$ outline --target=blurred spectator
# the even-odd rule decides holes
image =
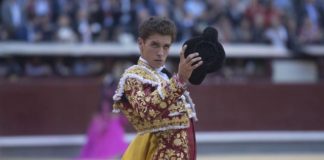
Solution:
[[[247,7],[245,11],[245,15],[249,20],[250,22],[254,22],[258,20],[254,20],[257,18],[261,16],[262,16],[263,20],[264,21],[265,21],[264,19],[265,7],[258,1],[260,0],[251,0]]]
[[[41,57],[32,57],[30,60],[25,63],[25,74],[26,76],[35,77],[41,77],[48,76],[52,75],[53,72],[51,66],[40,58]]]
[[[253,24],[252,31],[252,42],[257,43],[266,43],[266,39],[264,35],[265,27],[264,21],[264,17],[263,14],[258,14],[256,15],[255,15],[253,20],[252,23]]]
[[[240,25],[241,22],[243,18],[244,14],[244,10],[245,8],[243,4],[238,0],[229,0],[227,5],[226,8],[226,15],[229,19],[231,23],[232,26],[236,26]]]
[[[117,78],[116,79],[120,78],[120,77],[123,73],[125,69],[126,69],[132,65],[133,64],[128,61],[120,60],[122,61],[119,61],[115,62],[113,67],[112,72],[113,77]]]
[[[9,35],[7,31],[1,24],[0,22],[0,41],[8,40],[9,39]]]
[[[201,0],[186,0],[184,4],[184,8],[186,13],[189,14],[195,19],[198,17],[201,17],[203,13],[206,8],[206,4]]]
[[[288,34],[286,29],[284,25],[281,22],[278,16],[273,16],[271,20],[271,25],[270,27],[266,29],[265,33],[265,37],[274,45],[277,47],[285,48],[287,43],[288,38]]]
[[[66,15],[61,15],[59,18],[59,24],[57,33],[56,37],[59,42],[76,42],[77,40],[76,34],[74,32],[71,26],[70,25],[70,20],[68,16]]]
[[[310,0],[311,1],[307,2],[309,0],[299,0],[295,2],[294,5],[295,10],[293,11],[296,13],[296,17],[299,17],[296,20],[297,26],[301,26],[304,20],[302,19],[309,14],[313,14],[314,17],[316,17],[318,16],[318,14],[316,10],[316,6],[315,8],[312,3],[315,3]],[[308,12],[307,10],[308,7]],[[314,18],[316,19],[318,18]],[[306,4],[307,3],[309,4]]]
[[[173,19],[176,25],[179,30],[178,30],[176,39],[177,41],[181,41],[182,33],[183,32],[179,29],[183,28],[183,24],[182,22],[185,16],[184,10],[183,5],[184,7],[184,0],[179,0],[171,2],[173,7],[173,10],[172,8],[170,15],[171,13],[171,17],[173,17]]]
[[[35,16],[38,17],[46,16],[50,15],[50,4],[48,0],[35,0],[34,3],[34,8]]]
[[[252,27],[250,23],[247,18],[244,18],[240,21],[239,26],[235,31],[235,32],[237,38],[237,42],[247,43],[251,43],[252,41],[252,37],[253,39],[252,35],[251,30]]]
[[[47,16],[44,16],[36,18],[34,20],[31,24],[30,33],[32,36],[31,35],[30,41],[37,42],[46,42],[53,41],[54,39],[55,26],[50,22],[50,18],[48,14]]]
[[[66,76],[71,76],[71,68],[66,62],[64,58],[65,57],[60,57],[56,58],[54,66],[54,70],[57,75],[65,77]]]
[[[7,72],[7,68],[6,64],[5,64],[1,62],[0,63],[0,78],[2,78],[6,76]]]
[[[303,21],[298,38],[299,38],[300,42],[302,42],[304,44],[319,43],[323,35],[317,24],[312,22],[311,18],[307,16],[303,18]]]
[[[88,13],[88,17],[91,36],[93,41],[96,41],[102,28],[101,23],[102,25],[103,13],[100,6],[100,1],[98,0],[90,0],[92,1],[87,1],[87,8],[86,6]]]
[[[226,1],[222,0],[207,0],[207,2],[205,2],[207,6],[207,10],[205,14],[206,14],[207,18],[209,24],[213,24],[213,23],[217,22],[218,19],[224,14],[225,14],[226,10]]]
[[[298,54],[300,54],[302,51],[302,47],[301,42],[300,42],[296,33],[297,33],[297,24],[294,16],[288,16],[286,17],[285,18],[285,25],[287,29],[288,38],[287,41],[287,48],[293,51],[293,53]]]
[[[217,23],[214,24],[215,28],[217,28],[219,33],[219,40],[226,43],[232,42],[236,40],[235,33],[232,31],[234,30],[229,20],[226,16],[221,16]]]
[[[53,10],[52,8],[54,17],[58,17],[58,16],[63,14],[67,15],[71,18],[72,16],[73,18],[76,13],[77,8],[78,4],[78,1],[74,0],[54,0],[53,2],[52,0]],[[55,18],[54,19],[55,21]]]
[[[151,14],[152,15],[160,16],[165,17],[170,17],[170,11],[169,9],[171,8],[170,3],[170,1],[164,0],[148,0],[148,7]],[[199,10],[199,7],[199,6],[195,6],[198,7],[198,8],[194,8],[197,10]]]
[[[103,72],[104,68],[103,70],[104,65],[98,60],[87,57],[83,57],[75,60],[72,67],[72,75],[79,76],[94,76],[99,74]]]
[[[140,24],[141,23],[150,16],[149,12],[148,12],[147,8],[145,8],[139,7],[137,11],[137,16],[138,22],[136,22]]]
[[[0,77],[6,77],[12,79],[12,78],[16,78],[22,75],[23,73],[22,68],[18,62],[17,60],[12,57],[6,57],[2,59],[0,59]]]
[[[86,9],[81,8],[77,11],[76,20],[77,18],[76,25],[76,26],[81,42],[86,43],[92,42],[92,35],[90,25],[88,18],[88,13]]]
[[[271,0],[274,2],[272,2],[274,6],[273,7],[277,9],[277,10],[280,14],[281,15],[287,14],[287,16],[296,16],[294,12],[294,6],[292,1],[294,1],[295,4],[295,1],[293,0]]]
[[[117,41],[121,41],[118,39],[120,39],[119,35],[129,35],[126,33],[132,30],[131,26],[130,28],[131,18],[131,14],[130,16],[131,9],[131,5],[130,0],[124,0],[120,1],[114,0],[104,0],[106,1],[102,1],[103,21],[103,32],[101,32],[100,39],[102,40]]]
[[[282,17],[281,12],[277,9],[272,0],[268,0],[270,1],[265,1],[267,2],[263,5],[265,6],[264,11],[264,19],[265,27],[271,27],[273,25],[273,21],[276,19],[280,19]]]
[[[19,62],[18,61],[18,60],[13,57],[6,57],[5,60],[5,62],[7,66],[7,71],[6,76],[10,78],[11,79],[16,78],[22,75],[23,73],[23,69]]]
[[[8,40],[21,40],[26,41],[27,39],[27,29],[25,25],[27,20],[26,21],[25,2],[24,0],[4,0],[1,7],[1,16],[4,28],[7,30],[8,36],[7,34]]]
[[[305,15],[303,16],[307,17],[308,16],[310,20],[311,23],[315,25],[318,25],[319,24],[320,16],[319,11],[315,3],[317,2],[314,0],[305,0],[305,3],[303,11],[306,13],[304,13]]]

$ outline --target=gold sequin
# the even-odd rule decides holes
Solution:
[[[161,108],[163,109],[167,107],[167,106],[166,102],[161,102],[160,105]]]
[[[178,137],[177,139],[175,139],[173,143],[175,144],[173,145],[180,146],[181,145],[181,141]]]

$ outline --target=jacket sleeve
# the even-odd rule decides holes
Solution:
[[[139,80],[135,78],[128,78],[125,83],[124,93],[127,99],[133,108],[136,113],[142,118],[149,120],[153,120],[159,118],[166,118],[169,114],[169,109],[168,109],[171,104],[177,103],[178,99],[185,91],[185,87],[181,85],[175,76],[171,78],[169,83],[162,83],[160,88],[158,87],[153,87],[152,85],[144,83]],[[160,93],[164,94],[162,99]]]

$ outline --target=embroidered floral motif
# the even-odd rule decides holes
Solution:
[[[187,133],[186,131],[182,129],[183,130],[170,130],[163,132],[158,132],[154,134],[159,138],[158,145],[158,151],[154,154],[153,159],[162,160],[169,160],[173,159],[178,160],[178,159],[182,160],[189,159],[188,137]]]
[[[189,95],[184,95],[187,93],[183,87],[178,84],[176,77],[172,77],[168,82],[158,75],[155,71],[140,63],[139,65],[135,65],[126,70],[120,81],[115,94],[113,98],[115,102],[113,106],[115,112],[122,111],[139,134],[150,132],[157,136],[159,141],[158,148],[154,155],[154,160],[161,159],[161,160],[180,159],[188,159],[188,137],[186,129],[190,126],[190,119],[188,119],[194,115],[194,105],[191,99],[188,99]]]

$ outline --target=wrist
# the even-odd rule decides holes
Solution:
[[[186,86],[187,83],[186,82],[179,74],[176,74],[176,79],[178,84],[179,82],[180,86]]]
[[[179,73],[176,74],[176,75],[179,81],[179,82],[184,83],[186,82],[186,79]]]

